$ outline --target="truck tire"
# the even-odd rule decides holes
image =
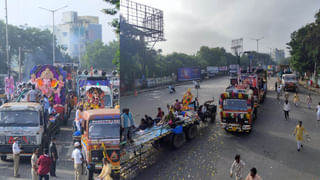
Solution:
[[[6,161],[7,160],[7,156],[5,155],[1,155],[1,159],[2,161]]]
[[[186,136],[184,132],[183,132],[179,134],[174,134],[172,137],[171,144],[172,142],[172,146],[175,150],[176,149],[184,145],[186,141]]]
[[[216,119],[216,113],[212,113],[211,116],[211,123],[214,123]]]
[[[196,137],[196,136],[198,132],[196,131],[198,131],[197,126],[193,124],[194,125],[190,125],[190,126],[187,130],[186,135],[187,133],[187,139],[190,140]]]
[[[258,114],[257,109],[255,109],[253,115],[253,120],[257,120],[257,116]]]

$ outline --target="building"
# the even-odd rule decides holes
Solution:
[[[77,57],[79,60],[85,54],[86,50],[86,46],[88,43],[92,43],[98,40],[102,41],[102,26],[99,22],[99,18],[95,16],[78,16],[77,12],[73,11],[69,11],[67,12],[63,12],[63,16],[62,20],[63,24],[57,25],[55,33],[56,35],[58,45],[62,46],[66,53],[73,58]]]
[[[283,59],[285,58],[285,51],[283,49],[279,49],[275,48],[276,49],[271,50],[271,59],[272,57],[273,61],[278,62]]]

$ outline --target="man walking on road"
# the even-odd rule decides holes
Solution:
[[[38,163],[37,165],[39,150],[39,148],[35,148],[33,151],[33,153],[31,159],[31,165],[32,169],[31,170],[32,180],[38,180],[37,172],[38,168]]]
[[[307,134],[306,133],[306,132],[305,128],[302,125],[302,121],[299,121],[299,123],[296,127],[294,131],[294,135],[296,136],[297,144],[297,151],[300,151],[300,147],[301,148],[304,146],[300,143],[303,141],[303,133]]]
[[[39,179],[40,180],[44,179],[45,180],[49,180],[49,172],[51,167],[51,163],[52,163],[50,158],[48,154],[49,154],[49,153],[48,149],[44,149],[43,151],[43,155],[40,156],[37,162],[38,166],[38,172],[37,170]]]
[[[240,155],[237,154],[235,157],[235,159],[230,169],[230,176],[232,177],[234,173],[235,175],[235,179],[238,180],[243,180],[243,169],[245,165],[245,163],[241,160],[240,159]]]
[[[75,142],[74,146],[75,148],[72,153],[72,158],[74,161],[74,166],[75,180],[80,180],[80,178],[82,170],[82,166],[83,160],[80,148],[80,144],[79,142]]]
[[[252,168],[250,171],[250,172],[247,176],[245,180],[262,180],[262,179],[257,173],[257,169],[256,168]]]
[[[56,146],[56,138],[54,137],[53,136],[49,147],[49,153],[52,163],[50,170],[50,176],[54,177],[58,177],[56,175],[56,162],[58,158],[58,154]]]
[[[290,105],[287,99],[284,104],[283,108],[285,115],[285,119],[288,120],[289,118]]]
[[[21,151],[22,151],[18,143],[18,137],[15,137],[14,140],[14,142],[12,146],[13,157],[14,165],[14,177],[20,177],[19,172],[20,155]]]

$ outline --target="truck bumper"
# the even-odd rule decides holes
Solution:
[[[249,132],[251,129],[251,125],[242,125],[242,128],[240,124],[233,124],[221,123],[221,128],[225,129],[226,131],[233,132]]]
[[[21,146],[23,147],[23,153],[22,151],[21,155],[32,155],[34,147],[35,148],[39,148],[39,145],[25,145]],[[12,145],[8,144],[9,145],[0,145],[0,155],[3,155],[12,154]]]

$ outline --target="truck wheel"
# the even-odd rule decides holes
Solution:
[[[184,145],[186,141],[186,136],[184,132],[183,132],[179,134],[174,134],[172,138],[172,144],[173,148],[177,149],[178,148]]]
[[[256,120],[257,119],[257,115],[258,113],[256,108],[253,114],[253,120]]]
[[[186,134],[187,132],[187,138],[190,140],[194,138],[197,134],[198,129],[197,129],[196,125],[191,125],[187,130]]]
[[[2,161],[6,161],[7,160],[7,156],[5,155],[1,155],[1,159]]]
[[[211,116],[211,123],[214,123],[216,119],[216,113],[212,113]]]

